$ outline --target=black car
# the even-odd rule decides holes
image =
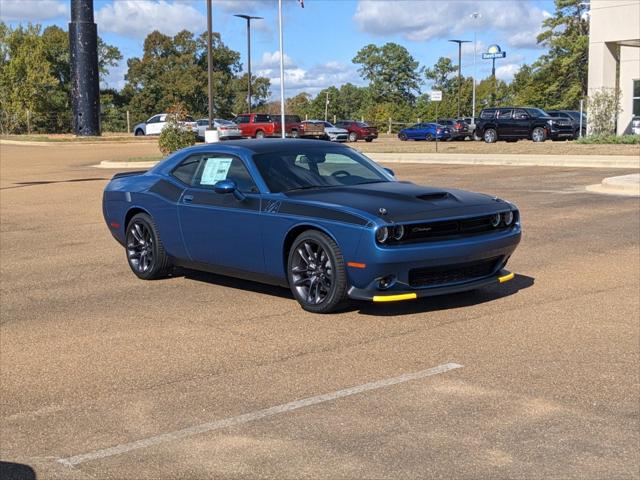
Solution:
[[[549,138],[554,139],[564,139],[573,138],[574,134],[573,125],[569,119],[550,116],[547,112],[537,108],[523,107],[501,107],[499,108],[487,108],[482,110],[479,119],[476,124],[476,135],[487,143],[493,143],[498,140],[515,141],[522,139],[530,139],[536,142],[542,142]]]
[[[545,110],[549,115],[556,118],[561,118],[568,119],[571,121],[574,131],[574,138],[580,137],[581,127],[582,129],[582,136],[585,136],[586,134],[587,123],[585,114],[579,111],[565,110]],[[582,123],[580,118],[582,114]]]
[[[451,135],[450,139],[453,140],[461,139],[463,140],[470,136],[471,134],[470,128],[468,123],[462,119],[437,119],[437,124],[444,125]]]

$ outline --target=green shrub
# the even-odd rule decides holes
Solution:
[[[620,136],[611,134],[609,135],[591,135],[579,138],[575,143],[584,144],[636,144],[640,145],[640,135],[622,135]]]
[[[186,110],[182,104],[177,104],[168,109],[167,123],[161,132],[158,144],[160,151],[165,155],[167,155],[181,149],[194,145],[196,140],[194,132],[182,123],[187,118]]]

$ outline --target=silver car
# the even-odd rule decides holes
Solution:
[[[331,123],[327,121],[317,120],[310,120],[304,123],[309,123],[320,124],[324,126],[325,133],[329,138],[330,141],[337,142],[347,142],[348,140],[349,134],[348,130],[340,128],[335,126]]]
[[[237,125],[232,121],[221,119],[214,119],[213,126],[217,129],[220,140],[235,139],[243,138],[242,133]],[[209,119],[199,119],[197,122],[197,136],[200,140],[204,140],[205,132],[208,127]]]

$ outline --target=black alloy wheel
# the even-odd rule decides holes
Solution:
[[[135,275],[142,279],[149,280],[164,277],[170,271],[171,265],[158,234],[157,229],[150,216],[144,213],[139,213],[132,218],[127,226],[126,235],[126,249],[128,264]]]
[[[344,260],[337,244],[329,237],[323,233],[313,230],[308,230],[300,235],[295,241],[289,253],[288,264],[288,278],[290,287],[295,298],[305,310],[316,313],[329,313],[337,310],[345,303],[347,283]]]

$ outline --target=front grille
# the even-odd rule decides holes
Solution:
[[[405,225],[406,232],[405,236],[400,243],[407,243],[431,241],[442,240],[448,238],[456,238],[485,233],[496,231],[504,231],[512,227],[518,219],[518,213],[514,212],[514,223],[508,227],[502,222],[496,227],[491,226],[491,215],[448,221],[441,221],[417,224]]]
[[[464,282],[488,276],[494,273],[502,257],[495,257],[490,259],[462,264],[414,269],[409,271],[409,283],[411,287],[425,287]]]

